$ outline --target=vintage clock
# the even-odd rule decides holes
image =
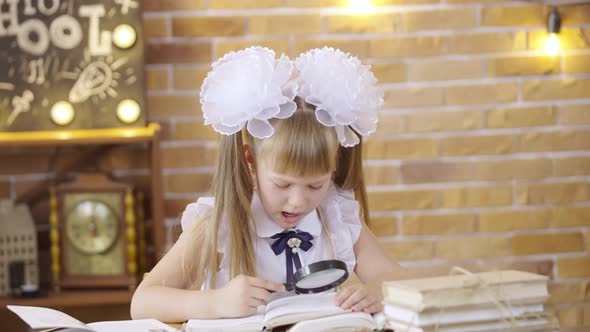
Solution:
[[[51,189],[50,204],[50,230],[53,284],[55,292],[65,288],[82,288],[127,287],[133,289],[136,284],[137,266],[136,227],[133,192],[131,187],[127,184],[113,182],[101,174],[81,174],[76,177],[75,181],[59,185]]]

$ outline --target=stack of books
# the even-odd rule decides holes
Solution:
[[[385,282],[383,283],[384,309],[387,327],[399,332],[451,332],[524,331],[554,331],[558,329],[555,320],[544,311],[544,303],[548,298],[547,276],[512,270],[499,271]]]

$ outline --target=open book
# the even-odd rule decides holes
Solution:
[[[196,320],[198,319],[189,320],[185,327],[190,331],[260,331],[265,328],[269,330],[277,327],[290,326],[288,332],[327,330],[331,329],[348,328],[363,330],[372,330],[377,328],[377,324],[370,314],[342,309],[334,304],[335,293],[329,291],[328,293],[295,295],[275,300],[260,308],[258,314],[249,317],[232,319]]]
[[[122,331],[129,332],[175,332],[175,329],[157,320],[150,319],[140,320],[114,321],[108,321],[85,324],[70,316],[60,311],[44,307],[24,306],[8,305],[7,308],[12,311],[30,326],[33,331],[51,331],[59,328],[59,331],[69,332],[82,331],[109,332],[118,332]]]

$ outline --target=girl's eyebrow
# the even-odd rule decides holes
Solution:
[[[296,182],[301,180],[301,178],[297,178],[276,174],[274,173],[270,175],[272,179],[275,180],[287,182]],[[316,178],[310,179],[309,183],[315,184],[323,182],[331,176],[329,174],[327,175]]]

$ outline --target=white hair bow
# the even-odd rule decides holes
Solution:
[[[275,118],[288,118],[294,113],[297,107],[293,100],[298,95],[308,103],[316,106],[316,119],[325,126],[334,127],[342,146],[349,147],[359,143],[359,138],[350,128],[365,136],[375,132],[377,124],[377,110],[383,105],[383,91],[376,86],[377,81],[369,67],[362,64],[357,58],[333,48],[314,49],[300,55],[293,63],[283,54],[277,61],[274,51],[261,47],[252,47],[236,52],[230,52],[214,63],[201,88],[200,97],[206,125],[212,125],[217,132],[227,135],[235,134],[245,126],[252,136],[262,139],[272,136],[274,131],[268,120]]]

